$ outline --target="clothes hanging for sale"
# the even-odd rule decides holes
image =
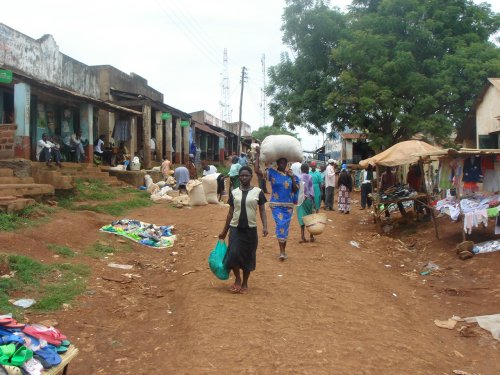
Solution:
[[[463,178],[463,182],[479,182],[482,176],[481,161],[481,157],[471,156],[469,158],[465,159],[464,163]]]
[[[114,125],[112,137],[114,138],[115,142],[127,141],[131,139],[131,134],[129,122],[124,120],[119,120],[115,122],[115,127]]]

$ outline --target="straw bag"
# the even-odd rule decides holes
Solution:
[[[306,228],[308,232],[312,235],[317,235],[321,234],[324,230],[327,222],[326,214],[322,213],[314,213],[314,214],[303,216],[303,221]]]

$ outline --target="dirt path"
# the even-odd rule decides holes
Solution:
[[[174,248],[167,250],[154,250],[134,244],[132,252],[122,252],[111,257],[114,262],[134,264],[133,271],[124,271],[107,267],[109,259],[95,260],[80,254],[76,259],[91,264],[93,271],[86,293],[67,310],[44,316],[29,314],[30,319],[54,318],[80,349],[81,354],[71,366],[71,374],[450,374],[456,369],[486,375],[500,374],[500,344],[487,332],[475,327],[468,329],[470,337],[464,337],[457,331],[435,327],[434,319],[446,320],[453,315],[468,316],[500,313],[500,253],[478,256],[466,262],[458,260],[452,248],[460,239],[460,228],[441,218],[441,240],[435,240],[432,224],[422,224],[417,231],[397,232],[391,237],[375,235],[368,211],[360,211],[355,203],[349,216],[330,211],[328,228],[316,243],[299,244],[299,226],[294,218],[288,248],[289,260],[279,263],[276,238],[260,238],[256,271],[251,274],[249,295],[234,295],[227,291],[231,281],[218,281],[207,267],[207,257],[223,224],[228,209],[215,205],[181,210],[161,205],[135,211],[126,216],[159,224],[175,224],[179,238]],[[58,261],[46,247],[47,243],[55,243],[82,250],[97,240],[111,244],[118,238],[97,232],[97,228],[115,218],[88,212],[72,213],[62,211],[41,227],[15,234],[0,233],[0,239],[5,251],[29,254],[45,261]],[[440,265],[441,270],[428,276],[419,275],[421,268],[429,259]],[[350,240],[358,241],[360,249],[349,245]],[[272,216],[268,213],[272,233]]]

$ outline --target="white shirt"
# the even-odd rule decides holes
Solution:
[[[46,141],[45,141],[42,139],[37,142],[37,146],[36,155],[38,161],[40,156],[41,151],[45,148],[48,148],[49,150],[53,147],[57,147],[57,145],[48,140]]]
[[[150,145],[151,151],[155,151],[156,147],[156,143],[154,139],[152,137],[150,140]]]
[[[101,146],[104,145],[104,141],[101,139],[99,139],[96,146],[95,147],[95,152],[97,152],[101,154],[102,153],[103,153]]]
[[[203,172],[203,176],[210,175],[217,173],[217,168],[213,165],[209,165],[209,170],[207,171],[204,170]]]
[[[325,187],[335,187],[335,167],[329,164],[326,168],[325,173]]]
[[[293,174],[298,177],[301,175],[301,165],[303,165],[299,162],[296,162],[292,164],[291,167]]]

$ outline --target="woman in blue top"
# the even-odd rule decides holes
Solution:
[[[276,236],[278,240],[280,251],[279,259],[282,261],[286,260],[288,257],[286,253],[286,245],[291,219],[293,215],[293,209],[294,205],[297,201],[297,195],[299,188],[299,181],[294,175],[291,169],[286,169],[288,162],[284,157],[277,160],[277,169],[269,167],[267,179],[270,181],[272,189],[271,198],[269,205],[272,211],[273,218],[276,224]],[[260,168],[260,150],[256,150],[255,173],[262,178],[263,174]]]

